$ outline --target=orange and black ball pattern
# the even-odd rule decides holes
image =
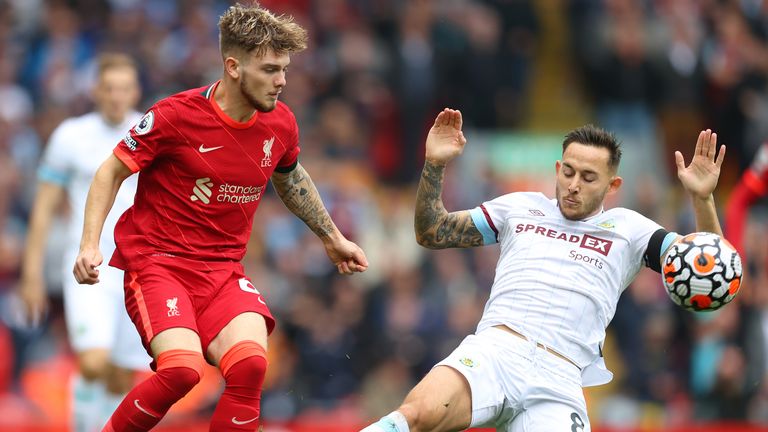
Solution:
[[[716,310],[733,300],[741,287],[742,267],[740,256],[729,242],[717,234],[701,232],[687,235],[672,245],[664,257],[662,272],[663,282],[667,292],[674,303],[688,310],[697,311],[711,311]]]

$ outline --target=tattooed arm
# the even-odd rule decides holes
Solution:
[[[426,161],[418,187],[415,214],[415,230],[417,242],[423,246],[434,249],[481,246],[484,238],[474,224],[468,211],[463,211],[448,213],[444,207],[441,197],[446,163],[462,153],[466,140],[461,130],[462,126],[462,117],[459,111],[446,108],[438,114],[426,140]]]
[[[299,163],[295,169],[287,173],[274,172],[272,176],[272,182],[278,195],[289,210],[303,221],[319,238],[324,239],[339,233],[322,201],[318,191],[310,177],[304,168]]]
[[[297,164],[294,169],[286,173],[274,172],[271,179],[277,193],[288,209],[305,223],[322,241],[331,260],[337,267],[339,273],[346,274],[365,271],[368,265],[367,260],[362,250],[354,243],[347,240],[336,227],[323,203],[319,193],[309,175],[301,165]]]
[[[472,221],[469,211],[461,211],[448,213],[444,207],[441,196],[442,191],[445,167],[426,161],[418,188],[417,194],[415,216],[415,229],[417,241],[420,245],[433,249],[474,247],[483,245],[483,237]]]

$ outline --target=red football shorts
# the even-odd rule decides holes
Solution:
[[[268,333],[272,332],[275,322],[261,294],[246,276],[241,263],[215,263],[197,262],[177,257],[162,256],[144,262],[142,267],[125,271],[125,301],[127,310],[140,335],[145,349],[151,354],[150,343],[154,336],[166,329],[180,327],[192,329],[200,336],[204,356],[210,343],[233,318],[244,312],[254,312],[264,316]]]

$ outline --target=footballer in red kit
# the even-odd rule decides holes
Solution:
[[[768,142],[761,145],[754,157],[750,166],[742,175],[731,193],[726,209],[726,236],[732,244],[744,258],[745,254],[743,241],[744,233],[747,222],[750,207],[760,199],[768,194]]]
[[[272,112],[257,112],[243,123],[230,119],[213,100],[219,82],[206,87],[187,91],[163,100],[153,106],[115,149],[116,156],[134,172],[142,171],[135,204],[121,217],[116,230],[119,254],[110,263],[125,270],[139,265],[143,258],[164,254],[208,261],[240,261],[251,233],[254,214],[273,171],[288,172],[295,167],[299,153],[298,130],[293,113],[280,101]]]
[[[154,105],[114,150],[115,156],[134,172],[141,171],[141,180],[134,205],[122,215],[115,230],[118,247],[109,264],[127,271],[126,298],[128,310],[146,344],[156,334],[166,329],[181,326],[198,331],[204,353],[211,341],[231,318],[243,312],[257,312],[265,318],[268,332],[274,328],[274,321],[258,290],[251,284],[240,264],[252,229],[254,215],[268,181],[275,170],[288,172],[295,168],[299,151],[297,123],[290,109],[280,101],[271,112],[256,112],[246,122],[237,122],[226,115],[212,99],[220,82],[205,87],[191,90],[167,98]],[[172,274],[185,273],[184,278],[193,289],[186,295],[183,285],[167,284],[169,266],[174,266]],[[199,263],[207,269],[203,279],[196,274]],[[173,310],[168,310],[167,299],[175,299]],[[219,287],[223,288],[216,297],[211,296]],[[189,280],[201,279],[192,285]]]
[[[275,325],[263,295],[244,273],[241,263],[252,228],[254,215],[269,180],[283,203],[319,237],[329,258],[341,275],[365,271],[369,263],[360,247],[345,238],[332,221],[311,178],[299,161],[298,126],[290,108],[277,100],[285,84],[290,54],[306,48],[306,31],[286,16],[276,16],[262,7],[237,5],[230,7],[219,20],[223,72],[221,80],[207,86],[180,93],[158,101],[127,134],[97,171],[88,194],[80,250],[73,272],[78,283],[97,284],[103,258],[97,244],[104,221],[122,181],[134,172],[140,172],[134,205],[122,215],[115,229],[116,250],[109,264],[125,270],[125,305],[147,351],[153,356],[153,374],[128,393],[102,431],[146,431],[156,426],[171,406],[199,383],[205,361],[219,368],[226,383],[210,422],[210,431],[255,431],[259,428],[261,388],[267,368],[267,337]]]

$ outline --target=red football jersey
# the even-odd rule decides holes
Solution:
[[[750,207],[761,198],[768,195],[768,142],[762,144],[755,156],[750,167],[745,171],[732,191],[726,207],[726,213],[725,236],[729,241],[742,255],[743,261],[745,252],[743,245],[743,239]]]
[[[290,169],[296,164],[299,151],[297,122],[291,110],[281,102],[269,113],[258,112],[247,122],[236,122],[225,114],[212,98],[219,82],[206,87],[186,91],[158,101],[114,149],[115,155],[133,171],[140,172],[134,205],[123,214],[115,229],[116,250],[110,264],[121,269],[136,269],[144,259],[159,255],[207,261],[238,261],[242,259],[252,230],[253,217],[273,171],[282,168]]]

